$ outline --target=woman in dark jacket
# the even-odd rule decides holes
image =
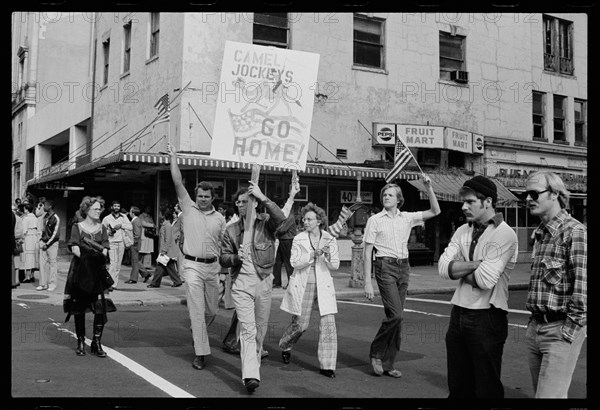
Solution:
[[[104,325],[107,321],[106,312],[116,310],[111,302],[109,310],[103,293],[111,286],[106,266],[109,247],[108,234],[106,227],[102,225],[100,216],[104,208],[104,200],[100,197],[85,197],[80,204],[80,213],[86,219],[73,225],[68,246],[73,254],[65,287],[63,308],[67,316],[65,323],[74,314],[77,339],[76,355],[85,356],[85,312],[94,312],[93,331],[93,338],[91,344],[91,352],[100,357],[106,357],[106,352],[102,350],[101,339]]]

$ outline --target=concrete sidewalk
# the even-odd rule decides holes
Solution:
[[[128,279],[131,270],[130,266],[123,265],[120,273],[119,288],[108,295],[116,305],[153,305],[186,304],[186,284],[175,288],[171,287],[171,280],[168,276],[164,277],[160,288],[147,288],[148,283],[144,283],[140,280],[135,284],[124,284]],[[53,292],[45,291],[36,291],[39,281],[39,272],[35,273],[36,283],[24,283],[12,291],[12,301],[25,303],[30,302],[45,303],[53,305],[62,305],[64,286],[70,262],[70,257],[61,256],[58,262],[58,280],[57,287]],[[429,266],[417,266],[411,267],[411,275],[408,293],[410,295],[429,293],[453,293],[457,282],[440,278],[437,271],[437,264]],[[351,271],[350,266],[341,266],[339,270],[332,272],[336,294],[338,299],[364,295],[363,288],[350,288]],[[517,290],[528,289],[530,263],[518,263],[513,271],[509,285],[509,290]],[[284,296],[285,289],[273,289],[273,299],[280,299]],[[375,281],[373,281],[374,291],[378,295],[378,289]],[[284,286],[286,283],[285,270],[282,274]]]

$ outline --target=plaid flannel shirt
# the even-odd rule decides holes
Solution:
[[[579,329],[587,324],[587,228],[581,223],[572,217],[563,209],[551,220],[546,224],[540,224],[535,231],[535,242],[532,257],[533,261],[526,307],[530,312],[537,313],[563,312],[568,315],[561,332],[563,337],[570,342],[574,340]]]

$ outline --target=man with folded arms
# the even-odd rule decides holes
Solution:
[[[192,200],[183,183],[181,172],[177,164],[176,152],[169,143],[167,147],[170,157],[170,169],[177,196],[182,212],[182,236],[179,241],[183,256],[183,274],[186,285],[186,297],[191,323],[195,355],[192,366],[199,371],[205,367],[205,356],[211,354],[209,343],[207,328],[213,321],[216,316],[218,305],[218,285],[220,268],[219,261],[221,239],[225,229],[226,221],[222,214],[216,211],[213,205],[214,198],[214,188],[210,183],[202,181],[198,183],[195,189],[195,201]]]
[[[463,202],[462,209],[468,222],[457,229],[443,254],[438,261],[439,274],[442,278],[459,281],[451,301],[452,307],[446,341],[449,399],[468,399],[475,398],[496,399],[504,397],[504,389],[501,380],[501,368],[503,349],[508,333],[508,283],[517,258],[517,237],[513,229],[503,221],[503,214],[495,212],[497,189],[494,182],[483,176],[476,176],[464,183],[459,193]]]

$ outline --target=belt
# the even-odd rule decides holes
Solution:
[[[533,313],[532,316],[535,321],[539,323],[547,323],[559,321],[564,320],[567,318],[567,314],[564,312],[549,312],[547,313]]]
[[[184,258],[190,260],[197,262],[199,262],[209,264],[213,263],[217,261],[217,259],[216,257],[210,258],[199,258],[187,255],[184,254]]]
[[[384,256],[382,257],[376,257],[377,260],[380,260],[399,265],[403,263],[408,263],[408,258],[397,258]]]

